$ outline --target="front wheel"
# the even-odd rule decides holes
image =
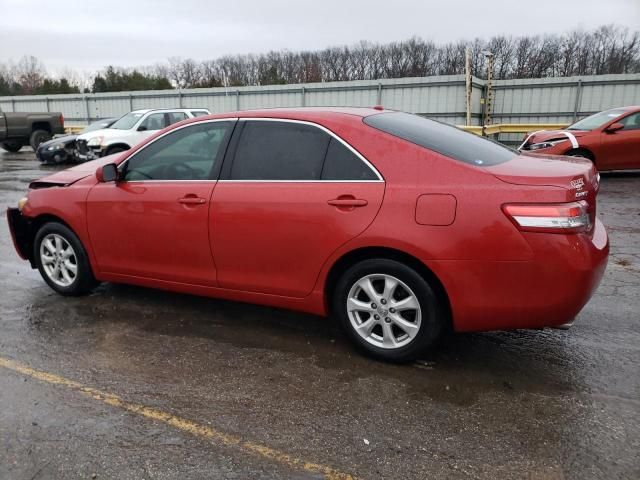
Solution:
[[[56,222],[51,222],[43,225],[36,234],[34,245],[34,256],[38,270],[45,281],[52,289],[63,295],[75,296],[89,293],[97,284],[89,263],[87,254],[78,237],[66,226]]]
[[[421,275],[411,268],[397,261],[386,259],[373,259],[360,262],[347,270],[337,284],[333,301],[333,311],[339,318],[343,328],[352,341],[365,353],[377,359],[395,362],[405,362],[413,360],[435,343],[443,330],[445,322],[441,306],[434,291]]]

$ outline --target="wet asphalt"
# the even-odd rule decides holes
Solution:
[[[294,457],[361,478],[423,479],[492,478],[517,479],[640,479],[640,174],[603,174],[598,209],[611,237],[611,258],[602,285],[570,330],[516,331],[452,336],[417,364],[401,366],[379,363],[357,355],[331,320],[275,309],[107,283],[87,298],[64,298],[52,292],[33,269],[15,255],[5,220],[0,222],[0,360],[5,359],[119,396],[122,400],[151,408],[286,455],[278,456],[179,429],[167,422],[136,414],[69,388],[0,366],[0,479],[91,478],[106,479],[290,479],[323,478],[323,474],[287,460]],[[0,207],[14,206],[31,181],[60,167],[41,167],[27,148],[18,154],[0,153]]]

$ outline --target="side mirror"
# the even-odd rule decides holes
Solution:
[[[624,128],[624,124],[615,122],[617,123],[615,123],[612,124],[605,129],[605,132],[609,133],[613,133],[617,131],[621,130]]]
[[[141,131],[146,131],[149,129],[146,126],[142,125],[141,125],[137,128],[137,131],[143,132]]]
[[[118,176],[118,172],[116,164],[112,163],[101,166],[97,169],[96,174],[97,179],[101,183],[111,182],[116,181]]]

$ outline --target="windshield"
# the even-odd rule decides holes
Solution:
[[[89,125],[84,129],[82,130],[82,134],[97,130],[106,129],[106,128],[110,128],[109,125],[113,120],[100,120],[102,121],[95,122]]]
[[[115,122],[110,128],[115,129],[128,130],[132,128],[145,113],[136,113],[132,112],[125,115]]]
[[[499,164],[512,159],[518,155],[517,151],[482,137],[446,124],[415,115],[399,112],[391,112],[368,116],[363,119],[364,123],[372,127],[457,160],[478,166],[486,166]]]
[[[626,113],[626,109],[613,109],[594,114],[575,123],[567,128],[569,130],[593,130]]]

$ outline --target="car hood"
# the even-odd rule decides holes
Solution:
[[[569,139],[569,134],[576,138],[586,135],[590,131],[582,130],[550,130],[548,131],[541,131],[530,133],[525,135],[526,143],[531,144],[557,140]]]
[[[53,145],[62,143],[67,144],[75,141],[77,137],[74,133],[69,135],[65,135],[56,137],[46,142],[44,142],[39,145],[39,149],[45,149]]]
[[[109,163],[113,163],[123,154],[121,152],[81,164],[55,173],[44,177],[32,182],[28,187],[33,189],[57,186],[68,186],[82,179],[95,174],[96,170],[101,166]]]
[[[87,141],[93,138],[98,137],[103,137],[106,139],[110,138],[121,137],[131,131],[129,130],[114,129],[108,128],[104,128],[106,129],[95,130],[78,136],[78,139]]]

